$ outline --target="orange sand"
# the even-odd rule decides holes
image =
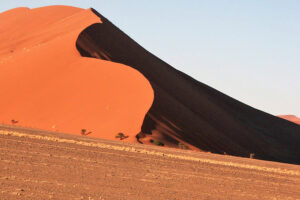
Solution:
[[[292,122],[300,125],[300,118],[296,117],[298,116],[292,115],[279,115],[278,117],[285,119]]]
[[[17,125],[76,134],[80,134],[82,128],[92,132],[91,136],[109,139],[114,139],[117,133],[122,132],[130,137],[126,141],[136,141],[135,135],[140,131],[143,120],[153,101],[154,96],[152,88],[147,79],[139,72],[125,65],[92,58],[81,57],[75,46],[76,39],[81,31],[88,26],[95,23],[102,23],[96,15],[89,10],[62,6],[52,6],[35,9],[21,8],[11,10],[0,14],[0,119],[0,123],[10,124],[12,119],[17,120]]]

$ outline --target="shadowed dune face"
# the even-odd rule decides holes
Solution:
[[[281,115],[277,116],[283,119],[285,119],[292,122],[300,125],[300,118],[296,117],[298,116],[292,115]]]
[[[294,163],[300,163],[300,159],[299,155],[300,149],[300,126],[250,107],[202,83],[195,80],[167,64],[147,51],[130,38],[101,15],[94,10],[92,11],[101,19],[103,23],[94,24],[85,29],[79,36],[76,44],[79,51],[82,56],[114,61],[120,63],[133,67],[142,73],[150,82],[155,92],[155,96],[153,104],[145,119],[142,129],[146,133],[151,133],[160,134],[160,137],[172,138],[175,141],[179,141],[201,150],[234,155],[249,157],[250,153],[254,153],[256,158]]]
[[[61,6],[53,6],[34,9],[21,8],[8,11],[0,14],[0,114],[0,123],[11,123],[14,119],[18,125],[49,130],[56,130],[80,135],[82,129],[86,129],[92,137],[98,137],[112,139],[120,132],[130,136],[127,140],[136,141],[135,135],[140,132],[143,120],[153,101],[153,90],[148,80],[138,71],[125,65],[97,59],[83,57],[78,53],[75,44],[80,32],[91,24],[102,22],[92,11],[77,8]]]

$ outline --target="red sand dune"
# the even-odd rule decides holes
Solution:
[[[11,120],[16,120],[18,125],[51,130],[55,129],[64,132],[79,134],[83,128],[92,132],[91,136],[112,139],[120,132],[130,136],[127,140],[136,141],[135,135],[140,132],[143,120],[153,101],[153,91],[149,82],[142,74],[132,68],[117,63],[91,58],[81,57],[75,45],[79,33],[88,26],[94,23],[101,23],[100,19],[90,11],[77,8],[60,6],[53,6],[34,9],[20,8],[5,12],[0,15],[0,108],[0,123],[11,123]]]
[[[100,18],[103,23],[94,24],[86,28],[79,36],[76,44],[78,49],[82,56],[111,60],[116,62],[125,64],[134,68],[141,72],[150,82],[154,91],[155,95],[153,104],[146,116],[142,128],[143,133],[150,134],[154,137],[171,145],[177,146],[179,142],[187,145],[191,148],[195,148],[216,153],[226,154],[249,157],[250,153],[254,153],[256,158],[285,162],[300,163],[300,159],[299,155],[300,149],[300,126],[289,123],[287,121],[263,112],[242,103],[200,82],[173,68],[169,65],[147,51],[110,22],[103,16],[92,9],[93,12]]]
[[[300,118],[296,117],[298,116],[292,115],[281,115],[277,116],[283,119],[285,119],[292,122],[300,125]]]
[[[0,17],[0,91],[1,97],[6,97],[0,99],[0,122],[10,123],[12,119],[18,120],[20,125],[46,129],[54,128],[60,131],[78,134],[82,128],[92,131],[91,136],[113,139],[116,133],[121,132],[130,135],[129,140],[134,141],[134,136],[139,132],[142,124],[142,133],[138,135],[142,143],[149,143],[150,138],[162,142],[168,146],[178,147],[179,142],[191,148],[217,153],[248,157],[251,153],[255,153],[255,158],[300,164],[300,126],[258,110],[242,103],[196,80],[177,70],[147,51],[93,9],[85,10],[69,7],[57,6],[34,9],[21,8],[2,13]]]

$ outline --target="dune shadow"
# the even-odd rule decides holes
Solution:
[[[154,91],[154,101],[152,106],[146,115],[142,127],[142,132],[149,133],[153,130],[159,131],[161,134],[174,139],[179,139],[193,146],[202,150],[221,154],[226,153],[232,155],[247,157],[252,153],[255,153],[256,158],[284,162],[300,164],[300,159],[299,155],[300,149],[300,126],[253,108],[218,91],[198,81],[179,71],[150,53],[134,41],[95,10],[91,9],[101,20],[103,23],[92,24],[81,32],[76,42],[76,46],[81,55],[85,57],[91,57],[121,63],[136,69],[146,77],[150,83]]]

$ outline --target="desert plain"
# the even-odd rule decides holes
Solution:
[[[206,153],[194,151],[160,147],[79,136],[6,126],[0,126],[1,145],[0,176],[0,199],[16,199],[128,199],[300,199],[300,166],[280,163]]]

